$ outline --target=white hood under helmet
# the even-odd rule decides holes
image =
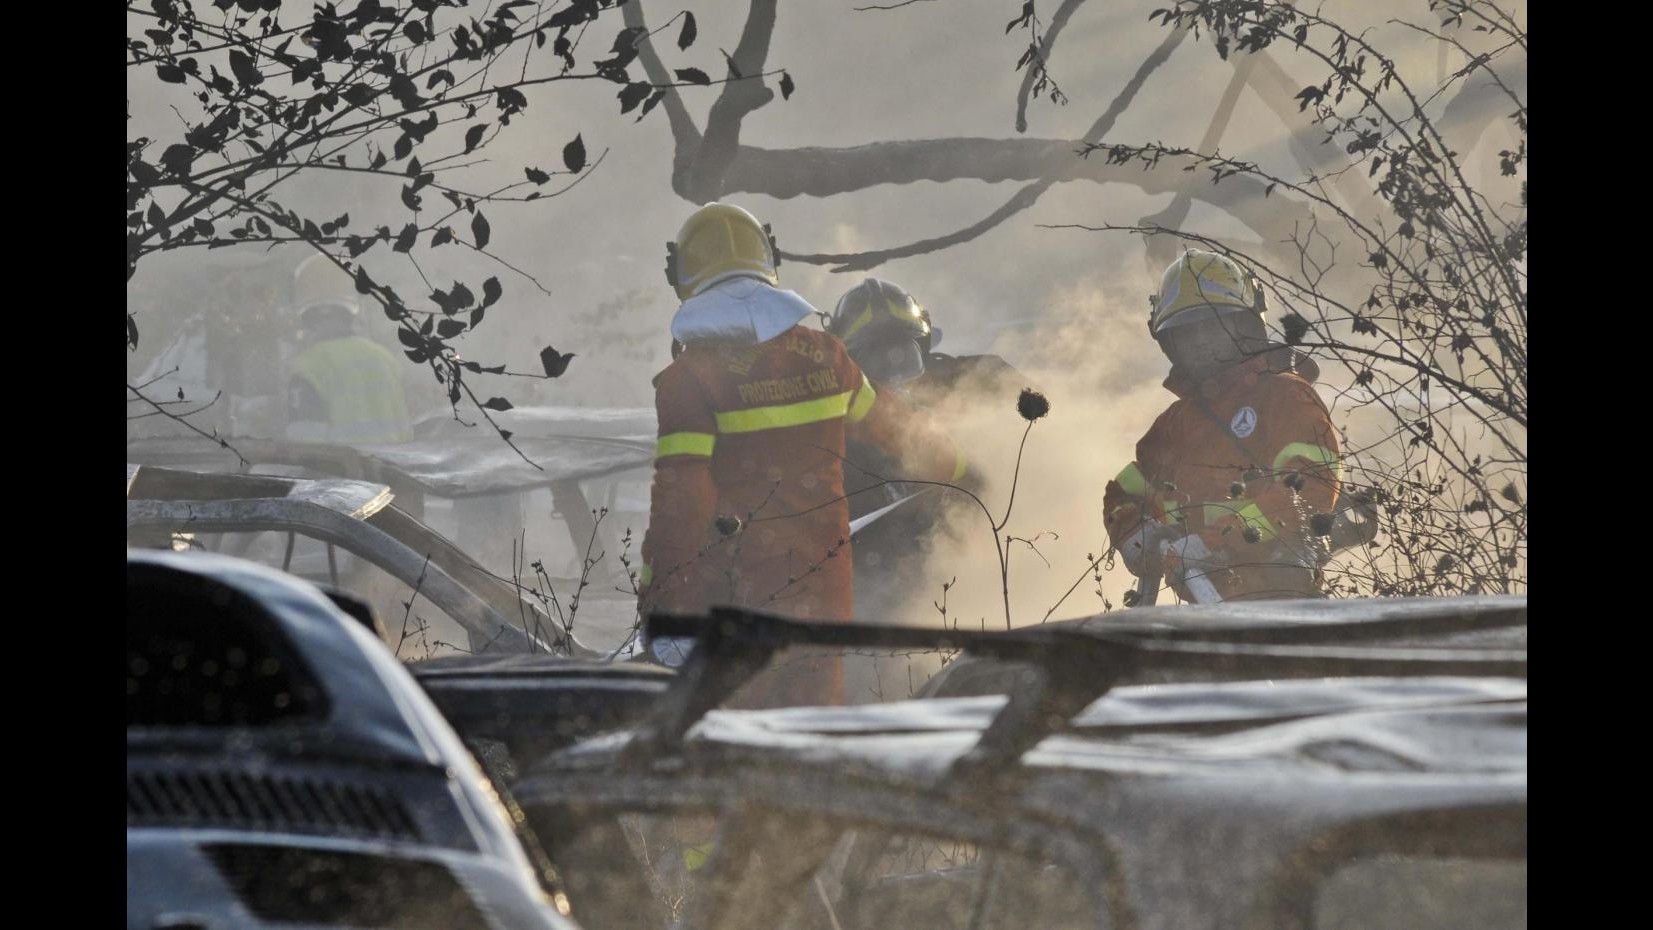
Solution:
[[[685,345],[701,341],[728,341],[746,343],[762,343],[779,336],[817,310],[795,291],[779,289],[753,277],[737,277],[720,282],[683,302],[673,318],[670,329],[673,338]]]

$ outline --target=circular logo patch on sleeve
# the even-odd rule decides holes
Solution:
[[[1230,424],[1231,430],[1235,436],[1242,439],[1251,435],[1255,430],[1257,423],[1257,414],[1252,406],[1244,406],[1237,411],[1232,418]]]

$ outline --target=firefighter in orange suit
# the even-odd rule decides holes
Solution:
[[[1321,596],[1320,568],[1326,546],[1312,530],[1315,515],[1332,513],[1340,492],[1340,446],[1327,409],[1312,386],[1319,370],[1312,360],[1266,337],[1263,296],[1256,279],[1227,257],[1212,252],[1188,251],[1165,271],[1150,319],[1150,330],[1174,365],[1164,385],[1180,398],[1161,414],[1137,445],[1136,458],[1105,487],[1104,517],[1111,541],[1133,574],[1150,579],[1161,573],[1181,599],[1198,602]]]
[[[846,433],[885,449],[901,463],[903,479],[955,481],[965,474],[965,458],[945,435],[925,424],[900,398],[876,392],[836,336],[800,325],[817,313],[800,295],[779,288],[773,236],[751,213],[730,204],[711,203],[691,214],[668,249],[667,277],[683,301],[670,326],[681,351],[655,381],[659,433],[649,525],[642,547],[642,606],[645,611],[699,613],[714,605],[735,605],[811,620],[852,620],[853,576],[843,470]],[[768,705],[841,702],[842,664],[834,659],[790,663],[769,673],[758,700]],[[676,665],[682,643],[658,641],[649,646],[659,660]]]

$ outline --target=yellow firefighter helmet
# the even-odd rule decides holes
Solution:
[[[695,296],[718,282],[740,276],[755,277],[777,287],[779,282],[776,268],[779,263],[772,233],[749,212],[735,205],[714,202],[701,207],[686,220],[674,241],[667,245],[667,278],[683,301]]]
[[[1154,299],[1148,328],[1156,338],[1164,329],[1226,312],[1253,312],[1261,316],[1264,311],[1263,294],[1254,276],[1226,256],[1203,250],[1188,250],[1164,271],[1158,295]]]
[[[322,304],[338,305],[348,308],[352,315],[359,310],[358,296],[352,277],[336,265],[325,255],[315,254],[308,257],[298,265],[293,274],[292,287],[293,307],[301,313],[311,307]]]

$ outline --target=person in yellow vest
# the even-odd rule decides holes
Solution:
[[[354,331],[359,305],[350,277],[323,255],[313,255],[300,264],[294,275],[294,296],[300,324],[300,351],[289,363],[287,436],[291,439],[322,442],[372,444],[404,442],[413,438],[411,422],[402,380],[401,363],[388,349]]]

